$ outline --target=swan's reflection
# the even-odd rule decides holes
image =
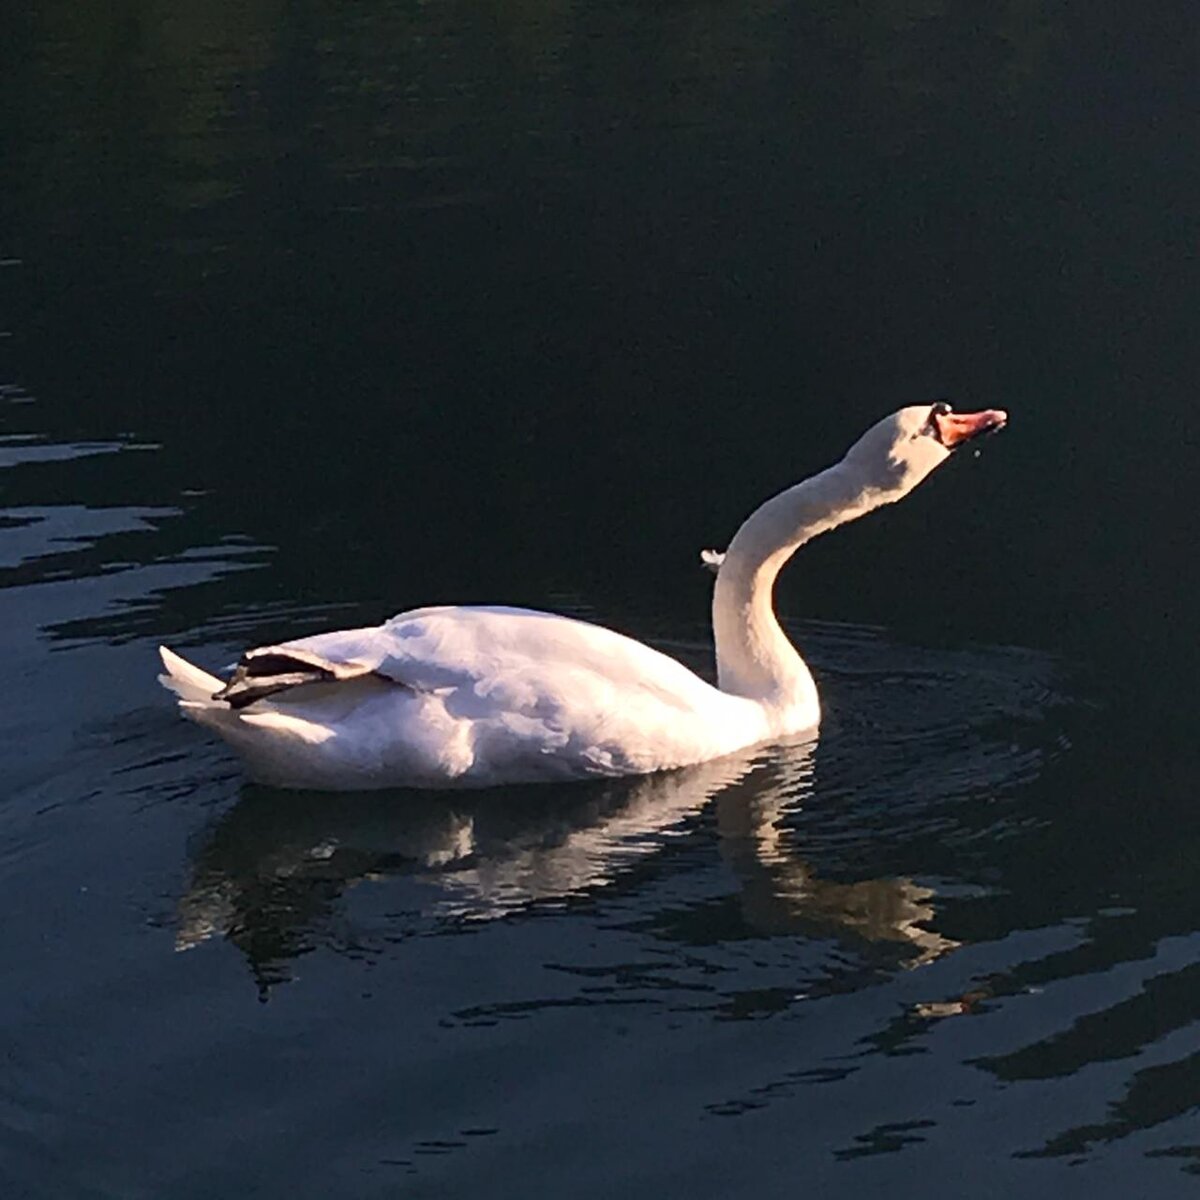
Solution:
[[[486,920],[546,902],[562,901],[610,885],[694,826],[695,818],[714,800],[720,853],[737,875],[742,919],[757,934],[831,933],[915,949],[907,964],[931,961],[957,944],[922,926],[933,917],[932,891],[904,878],[841,883],[818,879],[795,847],[786,819],[811,793],[812,746],[798,745],[736,756],[674,772],[560,789],[544,787],[469,793],[373,793],[340,796],[277,792],[247,786],[238,805],[220,821],[195,856],[192,884],[180,903],[176,946],[183,950],[216,935],[226,935],[245,952],[257,974],[269,983],[273,967],[308,949],[308,931],[328,913],[343,890],[360,880],[411,873],[433,888],[421,919]]]
[[[792,795],[770,787],[745,796],[732,789],[715,799],[722,855],[735,869],[741,882],[740,899],[743,916],[749,926],[763,934],[793,933],[804,929],[854,935],[869,942],[907,944],[916,949],[917,957],[906,959],[906,966],[917,966],[941,956],[960,944],[922,926],[934,918],[934,890],[905,877],[875,878],[848,883],[818,878],[805,860],[791,848],[784,819],[796,802]]]

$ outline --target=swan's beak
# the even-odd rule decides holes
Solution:
[[[976,413],[958,413],[948,412],[934,415],[939,438],[948,449],[952,449],[984,434],[997,431],[1006,425],[1008,417],[1004,410],[986,410]]]

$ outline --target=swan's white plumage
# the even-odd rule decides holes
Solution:
[[[327,633],[283,644],[278,649],[307,651],[334,662],[367,663],[374,673],[345,683],[319,683],[285,692],[238,712],[211,697],[222,684],[164,649],[165,681],[182,695],[184,714],[221,734],[241,753],[254,777],[280,785],[349,788],[403,784],[457,786],[641,773],[701,761],[762,740],[777,732],[760,705],[718,691],[671,657],[603,627],[538,611],[493,607],[439,607],[406,612],[378,627]]]
[[[252,678],[235,705],[218,696],[224,684],[163,647],[163,684],[176,693],[183,715],[214,730],[239,753],[253,777],[275,785],[345,790],[404,785],[455,787],[645,773],[712,760],[764,741],[816,730],[821,711],[811,675],[775,620],[771,598],[775,575],[799,545],[813,536],[906,494],[948,455],[927,405],[902,410],[871,428],[839,464],[767,501],[742,525],[724,556],[706,555],[718,570],[713,609],[719,688],[705,682],[673,658],[611,630],[567,617],[524,609],[497,607],[430,607],[404,613],[377,627],[331,632],[253,651],[243,661],[279,678]],[[982,428],[1004,423],[1004,413],[953,419]]]

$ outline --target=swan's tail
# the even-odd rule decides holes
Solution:
[[[213,699],[214,695],[224,687],[224,682],[193,665],[164,646],[160,646],[159,651],[165,672],[158,677],[160,683],[178,696],[181,704],[197,704],[228,709],[228,705]]]
[[[181,710],[197,707],[224,714],[232,711],[236,713],[258,700],[308,685],[356,680],[372,674],[370,667],[359,663],[337,663],[296,648],[267,647],[246,651],[229,681],[223,681],[194,666],[165,647],[159,647],[166,673],[158,677],[160,682],[179,697]]]
[[[286,774],[280,767],[308,747],[318,746],[331,736],[331,730],[313,713],[284,713],[267,704],[260,712],[246,712],[223,698],[229,687],[225,682],[195,666],[165,647],[159,647],[165,673],[159,675],[159,682],[177,696],[180,714],[220,735],[242,756],[251,775],[270,782]]]
[[[161,646],[163,672],[157,681],[179,697],[179,714],[223,738],[240,756],[253,779],[283,787],[325,787],[346,788],[375,786],[370,770],[360,770],[353,761],[345,761],[336,748],[338,723],[366,698],[396,687],[354,664],[343,668],[344,679],[331,678],[335,665],[325,672],[309,667],[292,653],[271,648],[284,665],[305,667],[307,677],[255,692],[260,684],[281,684],[281,674],[257,677],[245,670],[247,659],[265,670],[274,671],[277,664],[266,652],[248,654],[228,684]],[[288,698],[277,704],[271,692],[288,690]]]
[[[160,645],[159,650],[165,672],[158,676],[159,682],[177,696],[181,715],[228,737],[237,722],[237,717],[228,703],[215,697],[226,686],[222,680],[202,670],[165,647]]]

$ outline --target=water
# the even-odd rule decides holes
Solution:
[[[11,124],[0,210],[0,741],[1,1183],[5,1195],[58,1197],[596,1195],[1191,1195],[1200,1154],[1194,733],[1193,348],[1195,167],[1189,149],[1189,15],[1009,4],[982,16],[927,6],[674,5],[216,4],[186,15],[135,0],[94,10],[49,0],[6,29]],[[160,640],[218,667],[246,644],[375,620],[413,604],[444,600],[532,603],[606,622],[709,670],[702,546],[719,546],[761,497],[827,463],[882,411],[937,396],[1013,411],[1012,427],[897,506],[808,547],[779,590],[789,629],[813,665],[830,714],[821,739],[650,780],[457,796],[282,794],[244,784],[227,752],[178,720],[154,679]]]

